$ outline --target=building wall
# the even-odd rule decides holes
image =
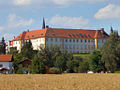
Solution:
[[[21,46],[20,45],[20,40],[16,41],[13,41],[13,47],[17,47],[17,50],[20,50]]]
[[[96,46],[95,39],[77,39],[63,38],[47,38],[46,42],[46,46],[50,47],[56,45],[59,47],[60,47],[61,50],[65,50],[72,53],[90,53],[95,49],[99,49],[104,45],[105,41],[105,40],[100,39],[96,41],[98,41],[97,44],[97,48],[94,46]]]
[[[46,46],[51,47],[56,45],[61,49],[59,50],[65,51],[65,50],[72,53],[90,53],[95,49],[99,49],[103,46],[106,41],[105,39],[95,39],[97,40],[93,39],[83,39],[67,38],[58,38],[60,37],[56,38],[46,37],[46,38],[44,37],[40,37],[42,38],[31,39],[32,45],[34,50],[39,50],[41,46],[43,48]],[[20,50],[20,44],[19,42],[21,41],[14,41],[13,43],[13,47],[17,47],[17,50]]]
[[[39,47],[44,47],[45,43],[45,38],[42,37],[42,38],[31,39],[32,45],[34,50],[39,50],[41,48]]]
[[[33,39],[31,39],[31,42],[34,50],[40,49],[40,47],[44,47],[45,43],[45,38],[43,37],[39,38]],[[23,47],[23,42],[20,40],[16,41],[13,41],[13,47],[17,47],[17,50],[21,50],[22,45]],[[27,41],[27,40],[26,39],[26,41]]]
[[[0,62],[1,65],[2,63],[3,68],[8,68],[10,70],[9,73],[12,73],[12,62]],[[2,68],[1,66],[0,68]]]

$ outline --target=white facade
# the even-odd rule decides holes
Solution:
[[[45,38],[41,37],[41,38],[30,39],[33,47],[33,50],[37,50],[41,48],[39,47],[44,47],[45,43]],[[21,40],[17,40],[19,41],[13,41],[13,47],[17,47],[17,50],[20,50],[21,49],[21,45],[19,44],[21,44]],[[22,45],[23,47],[23,42]],[[26,39],[26,41],[27,41],[27,40]]]
[[[42,37],[40,38],[30,39],[33,47],[33,50],[39,50],[41,46],[42,47],[48,46],[49,47],[55,46],[57,45],[60,49],[61,50],[65,51],[65,50],[72,53],[90,53],[95,49],[96,49],[95,39],[81,39],[65,38],[52,38],[48,37],[46,38]],[[97,41],[97,45],[98,49],[102,48],[102,47],[106,41],[104,38],[104,40],[102,39],[98,39]],[[17,47],[17,50],[20,50],[21,46],[20,48],[20,40],[16,41],[13,41],[13,47]]]

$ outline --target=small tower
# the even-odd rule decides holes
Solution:
[[[111,32],[112,34],[114,30],[113,29],[111,25]]]
[[[42,29],[45,29],[45,21],[43,16],[43,22]]]

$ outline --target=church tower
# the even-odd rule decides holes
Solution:
[[[45,21],[43,16],[43,22],[42,29],[45,29]]]

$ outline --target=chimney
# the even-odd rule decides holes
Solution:
[[[102,34],[104,32],[104,28],[102,28],[100,30]]]
[[[27,31],[29,32],[29,28]]]
[[[46,25],[46,28],[49,28],[49,25]]]

